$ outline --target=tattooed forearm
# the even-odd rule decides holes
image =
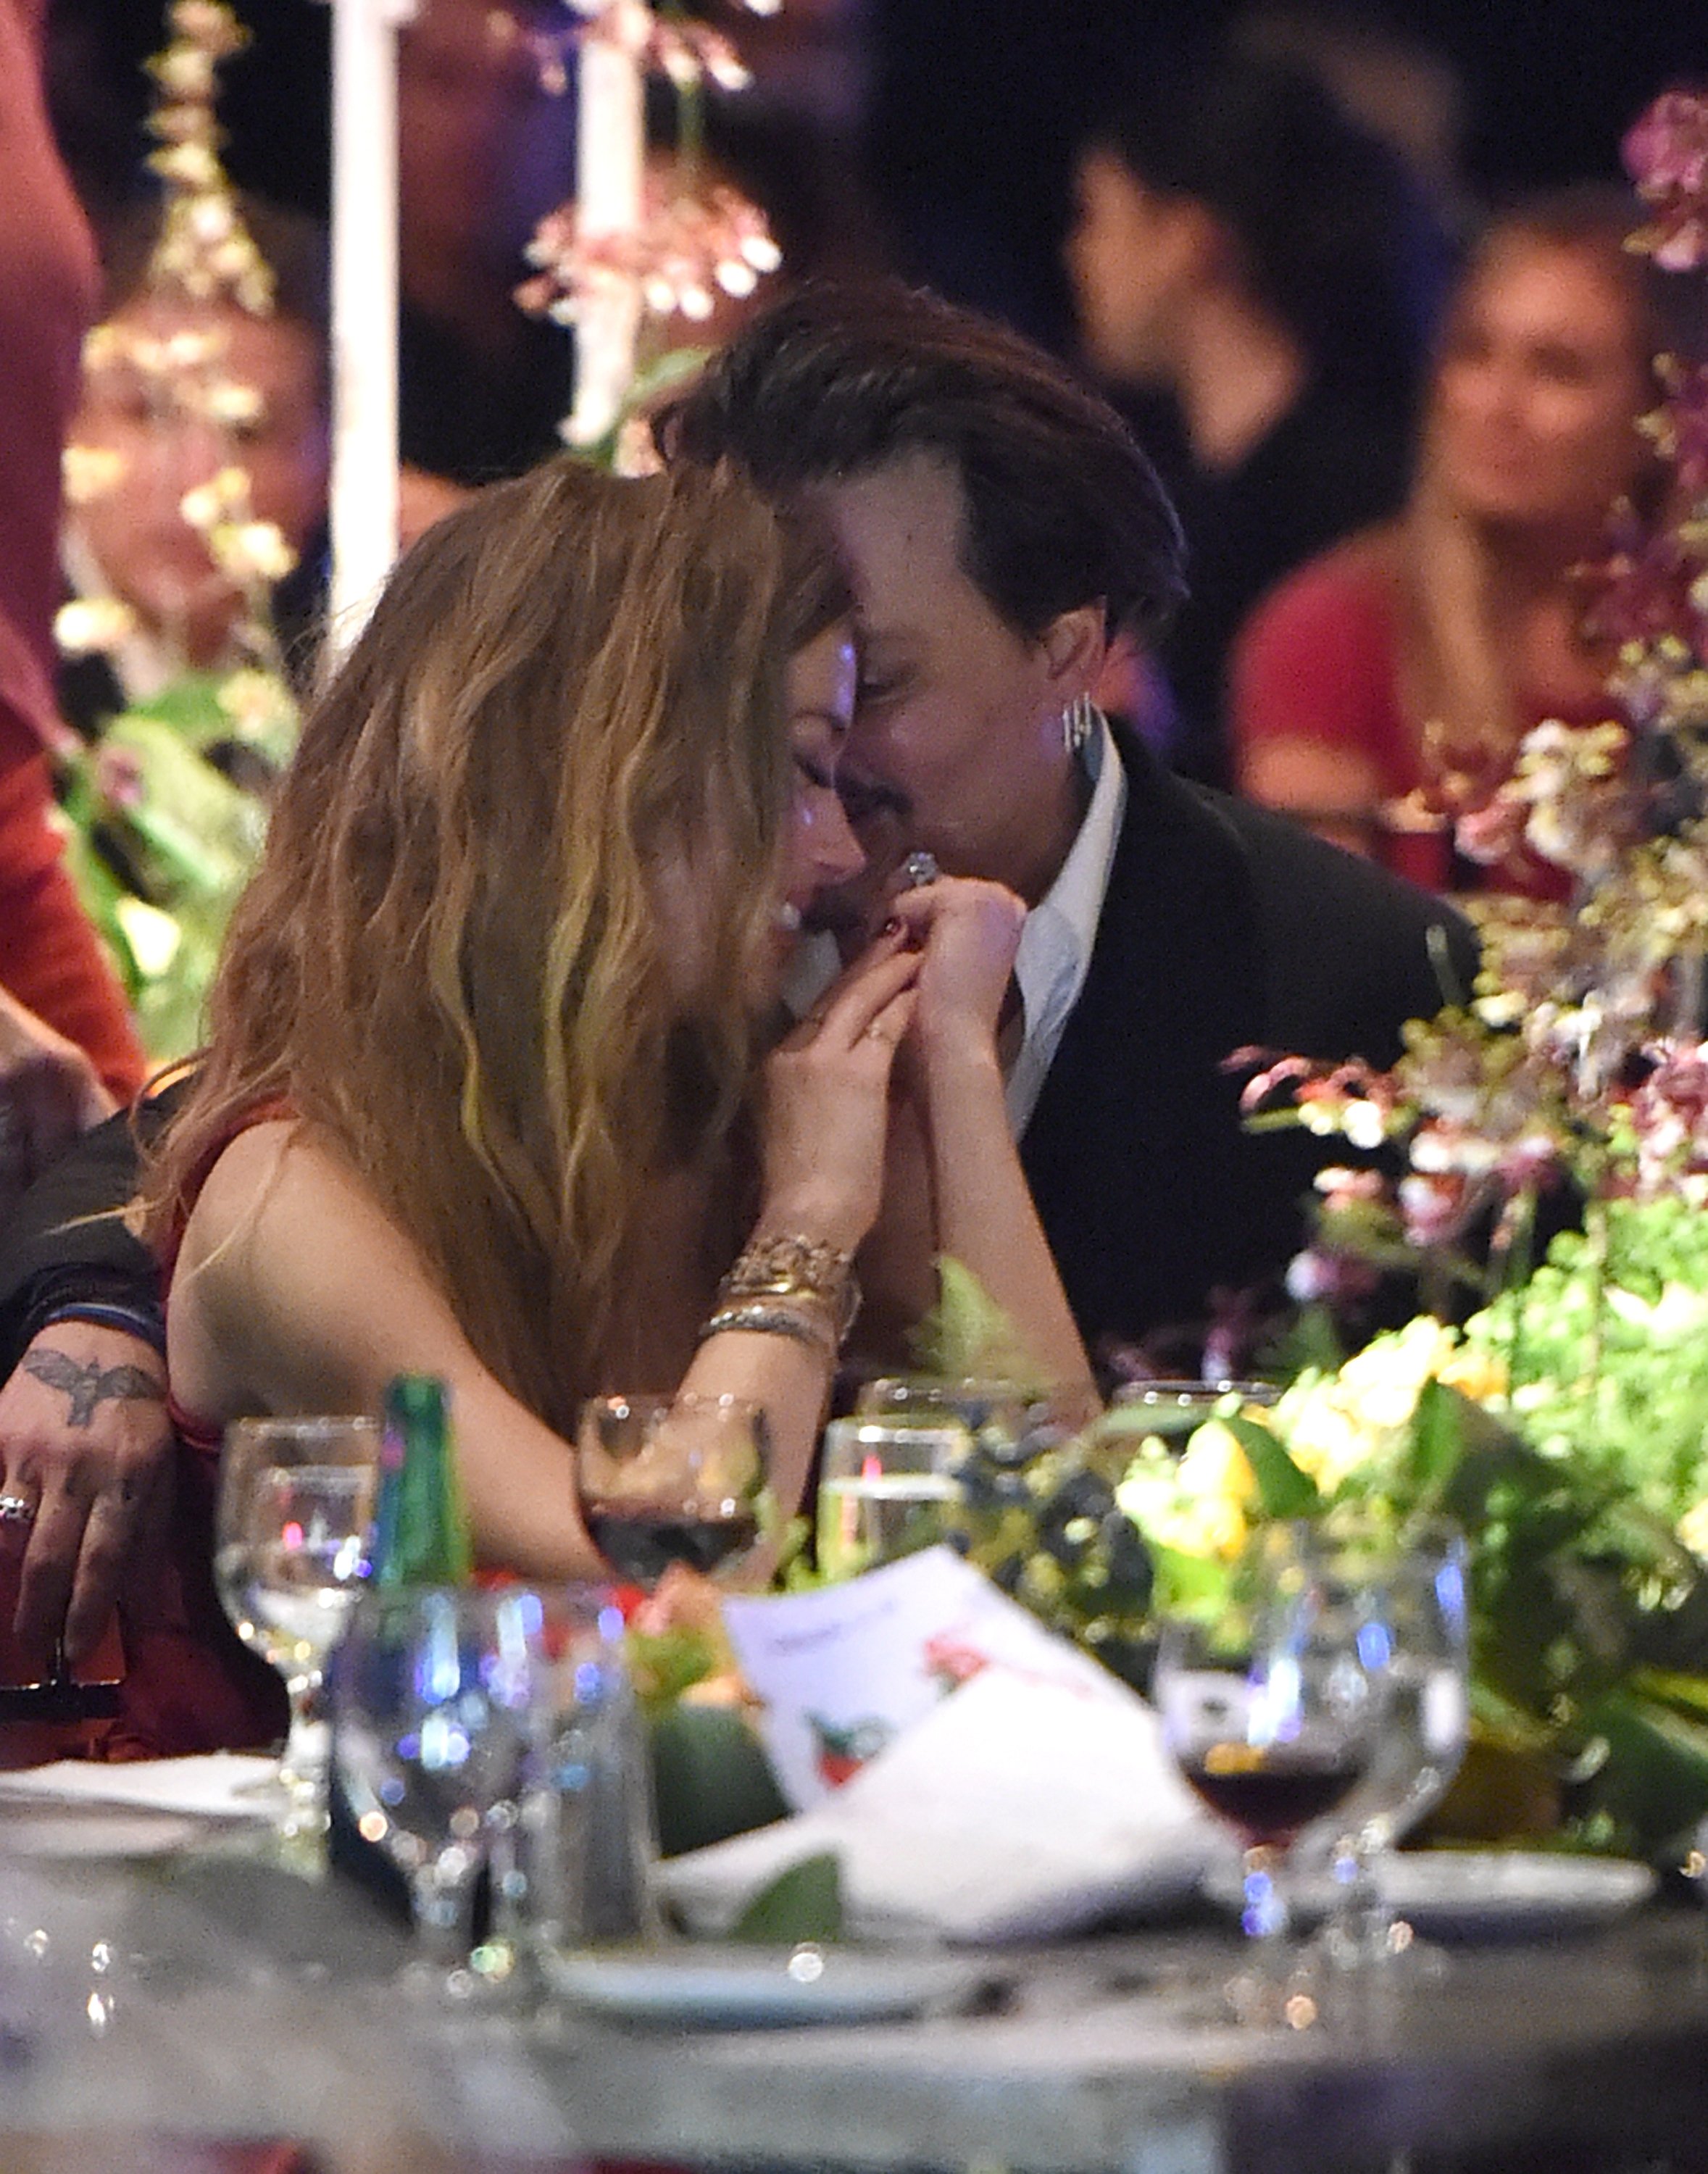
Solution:
[[[62,1392],[69,1400],[67,1425],[84,1430],[92,1425],[98,1406],[105,1401],[144,1401],[164,1404],[166,1392],[161,1379],[140,1366],[125,1364],[105,1368],[96,1362],[81,1362],[59,1349],[37,1344],[27,1352],[22,1362],[23,1370],[47,1387]]]

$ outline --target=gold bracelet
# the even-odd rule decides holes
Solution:
[[[720,1306],[702,1326],[696,1341],[701,1342],[727,1331],[781,1334],[803,1344],[834,1367],[837,1355],[837,1343],[828,1318],[813,1319],[808,1312],[791,1305],[770,1305],[757,1302]]]
[[[825,1241],[815,1241],[799,1236],[782,1235],[755,1238],[745,1247],[719,1285],[719,1305],[746,1300],[808,1301],[824,1309],[837,1346],[846,1338],[860,1306],[860,1290],[851,1267],[851,1255]]]

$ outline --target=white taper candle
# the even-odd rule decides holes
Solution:
[[[581,44],[577,81],[577,205],[579,230],[583,241],[637,232],[642,219],[646,142],[644,76],[638,46],[648,14],[629,0],[616,0],[601,21],[590,26]],[[576,394],[568,435],[576,445],[591,445],[604,436],[614,423],[633,376],[640,299],[635,284],[616,278],[600,280],[583,296],[577,316]]]
[[[396,557],[397,541],[397,28],[414,14],[415,0],[332,0],[332,298],[333,419],[330,506],[332,556],[330,645],[339,652],[354,641]]]

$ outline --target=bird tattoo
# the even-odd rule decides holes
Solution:
[[[104,1368],[96,1362],[79,1362],[64,1351],[50,1347],[28,1352],[22,1363],[24,1371],[48,1387],[64,1393],[71,1399],[67,1424],[73,1428],[89,1428],[100,1403],[108,1401],[165,1401],[165,1388],[157,1377],[139,1366],[126,1364]]]

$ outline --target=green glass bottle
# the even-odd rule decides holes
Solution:
[[[385,1393],[380,1481],[370,1582],[381,1590],[421,1585],[467,1584],[473,1571],[473,1552],[455,1461],[445,1383],[435,1376],[405,1374],[394,1378]]]

